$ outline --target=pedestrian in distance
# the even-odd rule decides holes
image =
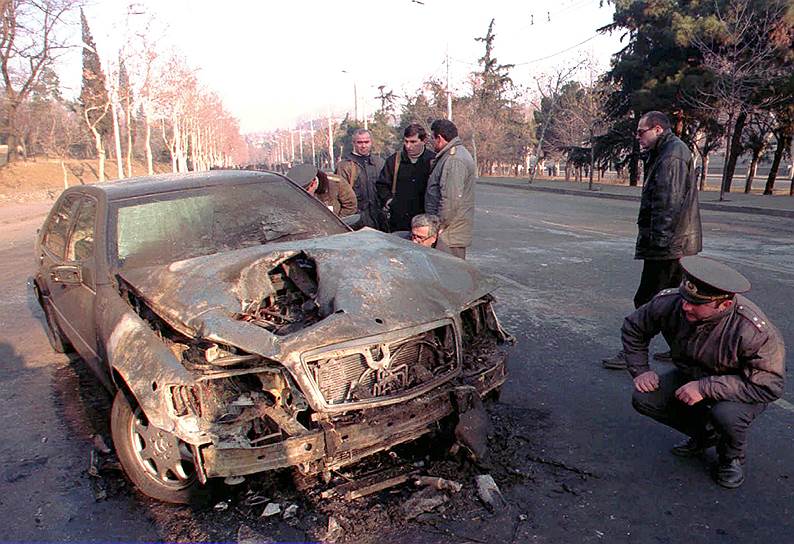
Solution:
[[[473,234],[476,171],[473,159],[458,135],[458,129],[454,123],[445,119],[438,119],[431,124],[431,132],[436,154],[434,165],[429,178],[425,198],[425,211],[429,214],[438,215],[440,222],[439,247],[443,246],[446,251],[464,260],[467,248],[471,245]]]
[[[361,216],[361,220],[364,226],[386,230],[380,219],[381,214],[377,199],[376,182],[384,164],[382,157],[372,154],[372,140],[370,132],[364,129],[356,129],[352,136],[352,152],[341,160],[337,165],[336,174],[345,180],[354,190],[357,200],[358,212]]]
[[[717,483],[725,488],[737,488],[744,482],[748,430],[754,419],[783,394],[785,377],[785,347],[780,333],[759,308],[742,294],[750,290],[750,282],[738,272],[719,262],[698,255],[681,258],[684,278],[678,289],[665,289],[625,318],[622,328],[623,348],[634,386],[632,404],[637,411],[685,434],[689,438],[672,448],[672,454],[684,457],[698,456],[713,446],[717,446],[718,462],[714,475]],[[660,374],[650,368],[648,361],[648,347],[651,339],[661,332],[670,346],[674,368]]]
[[[661,112],[651,111],[641,116],[635,136],[642,151],[649,153],[644,170],[645,176],[637,222],[638,232],[635,249],[635,258],[644,261],[639,285],[634,297],[634,308],[638,308],[653,298],[660,290],[678,286],[682,277],[682,271],[679,261],[681,257],[695,255],[702,250],[702,234],[697,185],[694,173],[692,154],[686,145],[671,132],[669,118]],[[623,351],[614,356],[602,360],[602,366],[611,369],[626,369],[626,359]],[[671,361],[668,352],[654,355],[657,360]]]
[[[384,218],[390,232],[405,231],[411,229],[411,220],[414,216],[424,213],[424,203],[427,183],[435,153],[426,147],[427,133],[424,127],[415,123],[407,126],[404,130],[402,149],[387,158],[376,184],[377,188],[379,206],[383,210]]]

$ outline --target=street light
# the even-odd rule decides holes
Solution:
[[[353,80],[354,104],[354,120],[358,122],[358,108],[357,87],[357,83],[355,78],[352,73],[346,70],[341,70],[341,72],[346,74],[350,76]]]

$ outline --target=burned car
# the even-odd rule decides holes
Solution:
[[[234,478],[287,466],[308,474],[323,474],[431,432],[441,419],[456,416],[455,391],[465,387],[481,397],[498,391],[506,377],[506,339],[492,307],[492,285],[465,261],[368,228],[354,233],[321,203],[282,176],[267,172],[217,171],[207,173],[150,177],[66,189],[38,233],[33,287],[44,312],[50,342],[56,351],[75,350],[114,395],[110,418],[112,438],[125,473],[142,492],[161,501],[184,503],[211,478]]]

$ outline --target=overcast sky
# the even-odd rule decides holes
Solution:
[[[200,81],[221,96],[227,109],[240,120],[243,133],[294,126],[300,120],[331,114],[338,116],[353,110],[353,87],[356,83],[361,109],[371,113],[375,107],[379,84],[401,96],[415,91],[428,77],[446,79],[445,53],[449,49],[451,86],[454,92],[466,92],[468,79],[485,47],[473,38],[485,36],[490,19],[495,19],[495,55],[501,64],[517,64],[512,73],[515,84],[530,85],[535,75],[552,70],[584,56],[592,56],[606,70],[611,55],[620,48],[619,35],[597,35],[596,29],[612,21],[613,7],[598,0],[551,0],[466,2],[447,0],[377,0],[369,2],[348,0],[224,0],[143,0],[133,3],[133,11],[150,13],[167,29],[166,41],[179,49],[198,72]],[[130,0],[94,0],[84,9],[102,59],[114,57]],[[61,81],[79,93],[79,55],[61,65]]]

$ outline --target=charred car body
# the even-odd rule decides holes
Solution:
[[[367,228],[354,233],[320,203],[283,177],[272,173],[218,171],[182,176],[149,178],[70,188],[61,195],[39,233],[36,246],[37,270],[33,284],[47,320],[49,340],[57,351],[74,348],[115,396],[110,418],[114,444],[125,472],[141,491],[160,500],[183,503],[208,478],[241,476],[283,467],[295,467],[305,473],[319,473],[341,467],[431,431],[439,420],[455,413],[454,389],[465,385],[481,396],[499,389],[505,379],[505,334],[492,310],[491,285],[464,261]]]

